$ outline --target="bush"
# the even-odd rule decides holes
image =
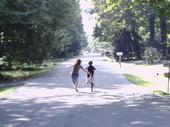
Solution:
[[[147,64],[151,65],[152,64],[156,61],[160,61],[161,59],[161,55],[157,50],[156,48],[148,47],[150,48],[146,48],[144,52],[144,57],[146,61],[146,65]]]

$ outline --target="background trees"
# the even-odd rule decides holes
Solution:
[[[75,55],[79,54],[81,48],[83,44],[86,41],[82,25],[79,5],[79,1],[75,0],[28,0],[1,0],[0,5],[0,58],[4,61],[4,65],[10,68],[13,66],[21,66],[25,63],[42,63],[43,60],[48,59],[54,57],[68,56],[68,54]]]
[[[167,36],[169,32],[170,14],[170,10],[168,9],[170,6],[170,1],[166,0],[124,0],[92,0],[95,6],[91,11],[91,13],[96,13],[98,22],[95,28],[94,32],[94,36],[99,39],[102,43],[104,41],[108,42],[112,42],[113,48],[114,53],[121,50],[124,54],[124,59],[130,60],[131,59],[139,59],[143,56],[144,50],[148,47],[153,47],[157,49],[161,54],[162,58],[169,58],[169,53],[168,40]]]

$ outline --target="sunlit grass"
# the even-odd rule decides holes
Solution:
[[[3,96],[10,93],[15,91],[18,87],[6,87],[4,88],[0,88],[0,96]]]
[[[129,81],[134,84],[140,86],[151,86],[152,84],[151,83],[146,81],[139,77],[131,74],[124,74],[124,75],[128,80]]]
[[[44,65],[46,66],[38,66],[26,67],[22,69],[18,70],[1,70],[0,72],[1,78],[1,82],[14,80],[25,79],[31,77],[37,76],[43,74],[47,72],[56,66],[56,64],[54,64],[49,63],[49,64]]]
[[[153,93],[158,95],[165,96],[169,95],[170,97],[170,93],[165,92],[160,90],[157,90],[153,91]]]
[[[27,71],[23,70],[13,71],[4,71],[0,72],[3,76],[9,78],[13,79],[17,79],[24,78],[32,76],[39,74],[40,74],[47,71],[49,69],[41,69],[43,70],[33,71]]]

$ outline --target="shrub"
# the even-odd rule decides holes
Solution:
[[[144,53],[144,57],[146,61],[147,62],[145,63],[150,65],[154,63],[154,61],[160,61],[161,57],[161,55],[157,50],[156,48],[149,47],[145,49]]]

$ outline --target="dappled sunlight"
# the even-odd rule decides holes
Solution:
[[[135,126],[142,125],[147,125],[152,124],[150,122],[142,121],[134,121],[129,124],[131,125],[137,125]]]
[[[25,126],[28,127],[32,125],[45,127],[48,126],[49,122],[52,122],[55,127],[56,124],[63,125],[69,125],[76,122],[76,118],[80,120],[77,124],[77,126],[85,127],[89,125],[89,123],[96,125],[111,127],[110,125],[128,127],[144,126],[148,127],[151,126],[160,125],[159,121],[164,119],[168,122],[168,117],[170,110],[169,103],[169,98],[165,98],[163,99],[156,96],[150,95],[136,95],[129,93],[118,93],[121,92],[113,89],[95,88],[95,92],[91,93],[90,88],[86,87],[82,88],[79,88],[79,92],[74,92],[72,88],[67,88],[57,87],[53,89],[44,88],[40,88],[31,86],[30,88],[24,87],[18,88],[19,92],[15,93],[11,93],[6,99],[0,102],[1,106],[0,110],[4,117],[3,120],[7,117],[10,118],[1,124],[4,125],[9,125],[10,122],[13,125],[17,125],[17,127],[21,127]],[[104,114],[99,116],[96,114]],[[129,116],[129,113],[134,114]],[[83,125],[81,125],[81,119],[82,121]],[[152,112],[156,112],[153,115]],[[108,125],[104,123],[108,123]]]
[[[125,77],[121,75],[122,71],[117,65],[113,64],[106,65],[107,62],[97,57],[82,57],[83,66],[86,66],[89,60],[94,60],[94,66],[96,67],[95,76],[95,83],[94,92],[90,92],[90,86],[86,84],[86,73],[81,71],[79,79],[78,92],[75,92],[71,83],[70,77],[70,73],[71,69],[65,67],[70,65],[76,61],[72,61],[64,62],[59,65],[53,70],[47,74],[37,78],[32,79],[25,81],[25,85],[17,89],[17,91],[12,93],[7,96],[2,98],[0,104],[0,111],[3,117],[4,118],[0,117],[2,127],[16,127],[48,127],[50,124],[50,127],[85,127],[89,126],[96,127],[152,127],[159,127],[163,124],[167,125],[169,120],[170,110],[170,102],[168,97],[162,98],[152,95],[150,90],[130,84]],[[165,121],[161,124],[160,121]],[[114,70],[115,66],[117,71]]]
[[[23,118],[16,118],[15,121],[31,121],[31,119],[22,117]]]
[[[170,55],[170,27],[170,0],[86,0],[5,0],[1,0],[0,5],[0,68],[0,88],[0,92],[2,96],[0,94],[0,127],[170,127],[170,94],[161,91],[169,90],[169,79],[165,78],[165,72],[168,72]],[[167,67],[163,68],[161,63],[165,62]],[[79,66],[78,58],[81,61]],[[147,67],[145,64],[152,65]],[[151,85],[147,87],[141,87]]]
[[[119,101],[120,97],[124,97],[123,96],[123,95],[118,96],[116,91],[107,89],[102,89],[96,88],[94,92],[92,93],[90,92],[90,88],[80,88],[78,93],[77,93],[71,88],[56,88],[50,89],[46,88],[30,87],[28,90],[28,87],[23,87],[19,90],[23,92],[14,93],[10,94],[8,98],[10,98],[10,102],[13,101],[21,101],[26,100],[35,99],[34,103],[50,103],[61,102],[65,103],[69,105],[77,105],[81,104],[92,105],[99,105],[108,104],[112,102]],[[8,103],[9,100],[7,98],[6,102]],[[25,94],[28,93],[30,94]]]

